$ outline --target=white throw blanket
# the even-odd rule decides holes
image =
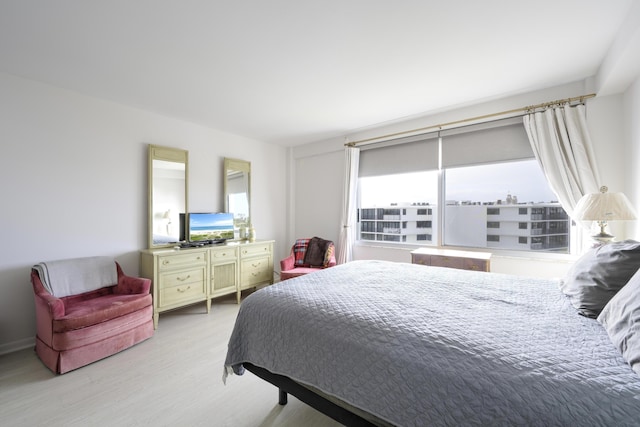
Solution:
[[[44,286],[51,294],[57,297],[63,297],[82,293],[117,284],[117,271],[115,261],[112,257],[97,256],[97,257],[78,258],[45,262],[34,265],[33,268],[37,271]]]

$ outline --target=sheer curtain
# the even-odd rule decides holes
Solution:
[[[524,125],[535,155],[551,187],[565,211],[572,217],[577,203],[584,194],[598,192],[600,181],[590,138],[586,123],[585,106],[581,104],[574,107],[568,105],[547,109],[541,112],[532,113],[524,116]]]
[[[356,147],[351,147],[347,146],[345,149],[345,178],[343,190],[343,207],[340,235],[337,250],[337,263],[342,264],[352,260],[352,248],[355,242],[356,236],[356,208],[357,186],[359,163],[359,157],[360,149]]]

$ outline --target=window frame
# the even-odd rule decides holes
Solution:
[[[436,206],[427,206],[426,209],[435,211],[434,220],[437,229],[428,234],[431,238],[429,246],[434,247],[458,248],[473,251],[489,251],[495,253],[503,253],[518,257],[539,258],[561,258],[574,256],[575,249],[581,245],[581,236],[575,223],[569,218],[567,224],[568,239],[566,252],[540,251],[529,249],[517,249],[503,248],[450,245],[445,245],[443,241],[444,233],[446,197],[445,190],[445,179],[447,168],[442,167],[442,151],[443,141],[442,137],[438,135],[438,157],[439,155],[437,174],[438,174],[437,195],[438,200]],[[393,243],[393,247],[400,245],[412,248],[423,246],[429,241],[424,233],[416,233],[416,242],[406,243],[406,238],[397,243]],[[387,241],[361,239],[360,217],[357,215],[358,226],[356,244],[365,246],[373,244],[386,243],[392,243]],[[518,212],[519,215],[528,215],[529,210],[535,210],[536,206],[521,206]],[[500,208],[493,206],[491,213],[487,212],[487,222],[491,222],[489,215],[500,215]],[[358,197],[356,208],[359,213],[362,208],[360,201],[359,180],[363,177],[358,176]],[[471,166],[502,163],[505,161],[480,162],[467,165]],[[509,161],[528,160],[535,160],[533,153],[526,158],[514,159]],[[523,236],[532,244],[535,236]],[[487,229],[487,241],[491,233]],[[520,242],[522,236],[515,236]],[[560,205],[555,209],[564,209]],[[436,236],[434,241],[432,235]],[[421,243],[424,239],[425,243]]]

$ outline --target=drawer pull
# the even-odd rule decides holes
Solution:
[[[261,264],[261,262],[256,262],[258,263],[252,263],[252,267],[256,268],[260,266]]]
[[[166,259],[162,261],[163,266],[164,265],[168,265],[170,264],[170,260],[166,260]]]
[[[185,281],[189,279],[190,279],[190,277],[192,276],[188,275],[187,276],[183,278],[179,277],[176,277],[177,280],[181,281]]]
[[[187,291],[192,287],[190,286],[189,285],[186,289],[176,288],[177,291],[181,293],[183,293]]]

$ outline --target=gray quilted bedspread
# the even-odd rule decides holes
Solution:
[[[631,370],[611,343],[605,331],[596,320],[580,316],[561,293],[556,281],[380,261],[356,261],[266,287],[250,296],[242,303],[228,349],[225,370],[243,374],[242,362],[248,362],[314,387],[398,426],[482,425],[571,426],[611,426],[640,425],[640,377]]]

